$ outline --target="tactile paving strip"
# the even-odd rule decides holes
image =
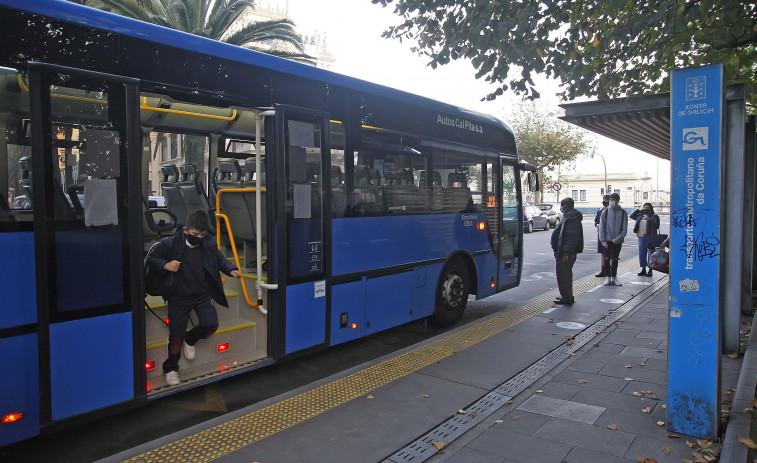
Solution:
[[[668,278],[664,277],[622,305],[516,375],[464,409],[465,414],[457,414],[385,459],[382,463],[402,463],[407,462],[420,463],[434,456],[442,448],[495,412],[558,365],[604,330],[635,308],[643,301],[642,294],[653,294],[662,289],[668,283]]]
[[[327,411],[423,368],[512,327],[554,306],[552,301],[560,293],[552,291],[541,298],[468,327],[433,342],[357,372],[229,421],[125,460],[131,463],[202,463],[211,461],[240,449]],[[587,277],[574,283],[574,294],[580,294],[596,286],[599,280],[594,277]],[[621,263],[617,272],[622,273],[635,267],[636,258]],[[496,404],[502,401],[501,394],[494,394],[491,398]]]

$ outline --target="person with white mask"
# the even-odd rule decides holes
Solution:
[[[605,270],[611,272],[606,275],[605,287],[613,285],[622,286],[617,277],[618,260],[624,239],[627,233],[627,228],[628,216],[625,210],[619,205],[620,197],[618,193],[614,193],[610,195],[610,206],[601,214],[598,231],[600,241],[605,248]]]

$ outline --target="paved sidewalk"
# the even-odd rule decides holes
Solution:
[[[601,333],[567,360],[513,399],[511,404],[495,413],[475,428],[447,446],[429,461],[456,463],[518,462],[523,463],[634,462],[648,458],[661,462],[681,462],[684,458],[696,461],[692,453],[701,449],[697,439],[685,436],[671,437],[666,429],[668,302],[669,287],[666,286]],[[723,356],[722,386],[725,410],[737,383],[741,361]]]

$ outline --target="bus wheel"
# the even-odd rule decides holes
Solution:
[[[459,261],[455,261],[445,266],[442,278],[437,288],[436,296],[435,309],[429,320],[434,325],[440,327],[449,327],[456,323],[462,315],[466,307],[470,290],[469,285],[469,279],[465,265]]]

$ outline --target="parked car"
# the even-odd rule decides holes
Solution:
[[[528,233],[532,232],[535,229],[549,230],[549,223],[547,215],[537,207],[533,205],[523,205],[524,220],[524,231]]]
[[[560,204],[552,203],[543,203],[535,205],[546,214],[551,228],[555,227],[561,222],[563,218],[563,214],[560,210]]]

